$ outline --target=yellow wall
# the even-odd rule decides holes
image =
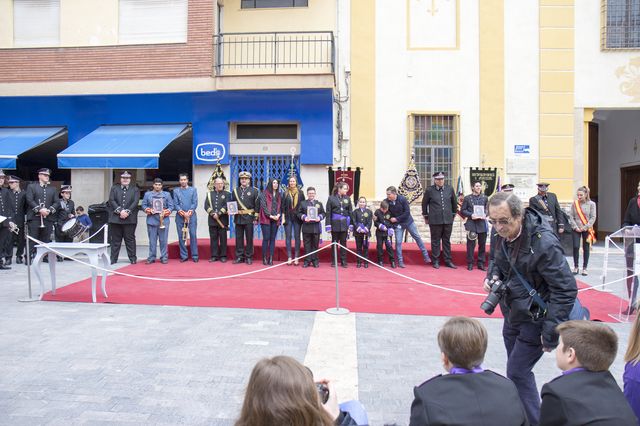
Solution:
[[[104,45],[114,45],[118,43],[118,23],[119,17],[118,0],[62,0],[60,6],[60,46],[81,46]]]
[[[225,0],[222,15],[222,32],[257,32],[280,31],[334,31],[336,24],[336,0],[308,0],[308,7],[280,8],[240,9],[240,0]]]
[[[540,45],[540,59],[539,128],[540,152],[539,179],[551,183],[551,191],[557,194],[560,201],[571,201],[573,193],[574,163],[573,157],[574,153],[574,26],[574,0],[540,0],[539,9]]]
[[[8,48],[13,46],[13,0],[0,0],[0,48]]]
[[[376,100],[375,91],[376,80],[375,75],[375,34],[376,28],[374,0],[351,0],[351,110],[350,135],[351,139],[350,166],[363,168],[361,182],[360,194],[370,199],[375,197],[375,149],[375,104]]]
[[[480,150],[482,166],[503,168],[505,155],[504,148],[504,13],[504,0],[481,0],[479,4],[479,27],[480,38],[479,42],[480,82]]]

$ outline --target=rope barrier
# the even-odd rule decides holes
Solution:
[[[103,230],[107,225],[108,224],[103,224],[95,233],[83,240],[78,242],[79,243],[84,243],[87,241],[88,241],[99,233],[103,231]]]

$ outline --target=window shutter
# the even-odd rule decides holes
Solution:
[[[185,43],[187,40],[188,4],[187,0],[119,0],[119,44],[145,44],[168,43]]]
[[[60,0],[14,0],[13,4],[14,18],[14,47],[29,47],[58,46],[60,42]]]

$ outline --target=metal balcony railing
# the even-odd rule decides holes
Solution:
[[[295,74],[326,74],[334,72],[335,58],[335,44],[333,32],[328,31],[319,32],[264,32],[242,33],[223,33],[216,35],[214,40],[215,56],[214,70],[216,75]]]

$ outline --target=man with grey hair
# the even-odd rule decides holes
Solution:
[[[225,190],[225,183],[222,178],[218,177],[214,180],[214,190],[208,192],[204,204],[204,208],[208,215],[208,222],[210,241],[210,258],[209,262],[214,262],[219,261],[223,263],[227,261],[227,232],[229,225],[229,217],[227,209],[227,204],[231,199],[231,193]]]
[[[575,279],[564,256],[562,246],[547,220],[537,211],[531,208],[524,209],[522,201],[514,193],[498,192],[489,199],[489,221],[497,231],[494,266],[484,283],[485,292],[498,290],[497,280],[503,282],[506,288],[497,294],[504,318],[503,329],[503,338],[507,354],[507,376],[515,383],[531,425],[539,424],[540,398],[532,369],[545,351],[549,352],[558,345],[558,337],[555,327],[568,319],[577,295],[577,288]],[[536,291],[528,291],[527,286]]]

